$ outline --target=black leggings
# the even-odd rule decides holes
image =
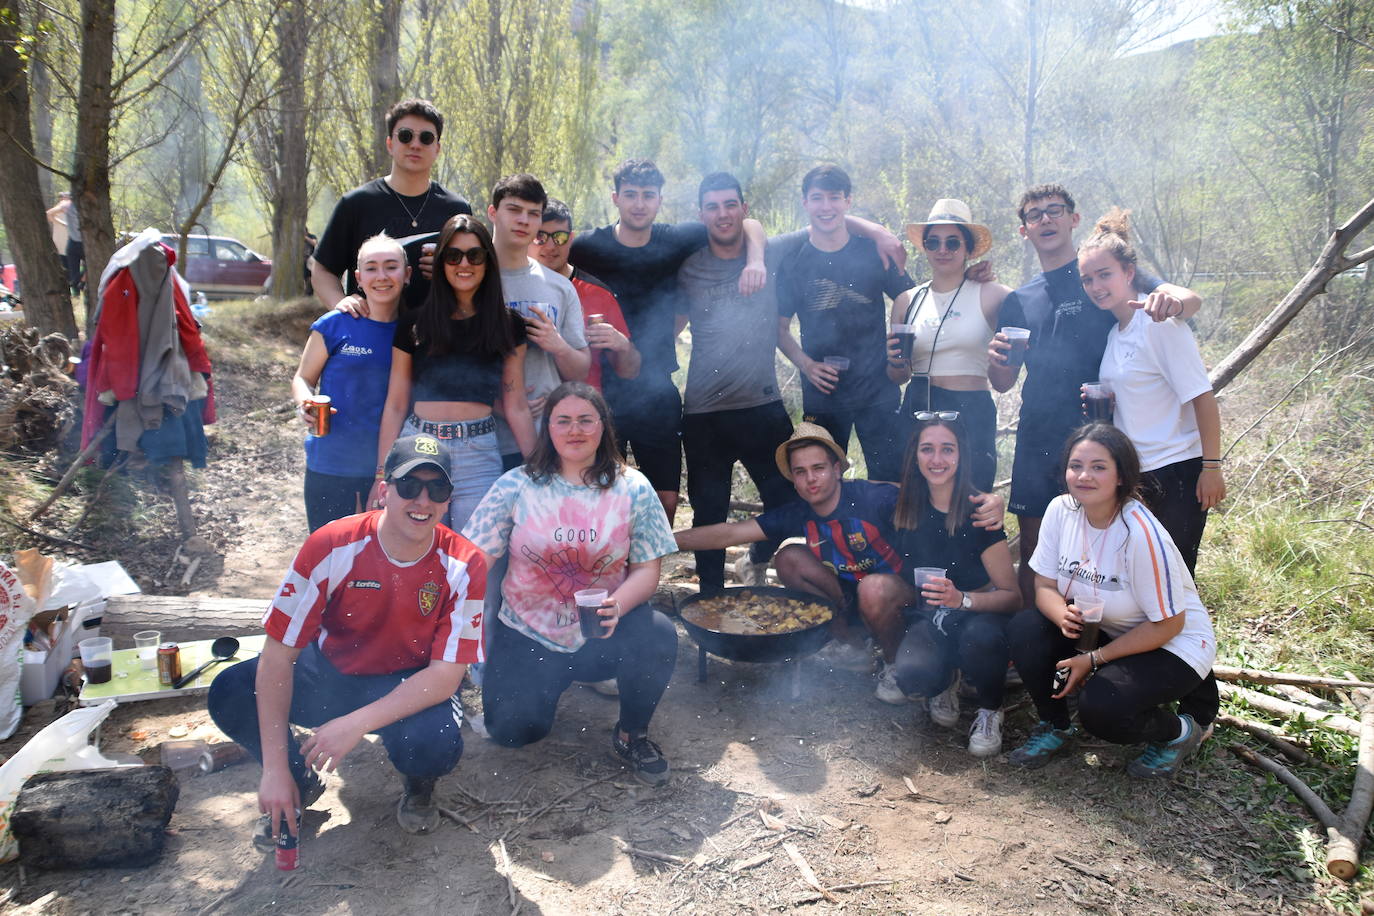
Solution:
[[[908,694],[930,697],[938,694],[948,687],[956,669],[977,689],[979,708],[996,709],[1002,706],[1009,653],[1006,630],[1010,615],[959,610],[946,610],[942,612],[921,611],[909,625],[897,652],[894,673],[900,687]]]
[[[1078,692],[1078,714],[1083,727],[1094,735],[1117,744],[1171,741],[1180,735],[1179,717],[1166,705],[1179,700],[1179,712],[1187,712],[1204,728],[1214,720],[1217,710],[1217,691],[1214,677],[1201,678],[1191,666],[1172,653],[1162,648],[1109,661]],[[1012,658],[1042,720],[1066,729],[1071,723],[1066,699],[1052,698],[1055,663],[1077,654],[1074,642],[1064,637],[1058,628],[1035,607],[1015,614],[1008,629]]]
[[[1142,490],[1143,501],[1169,534],[1178,548],[1191,576],[1195,574],[1196,562],[1207,519],[1207,513],[1197,499],[1196,488],[1202,468],[1202,458],[1193,458],[1145,472]]]
[[[587,640],[577,652],[557,652],[522,634],[492,616],[488,633],[489,649],[482,686],[485,725],[493,741],[508,747],[519,747],[543,739],[551,730],[560,696],[575,681],[595,682],[615,677],[620,693],[620,728],[630,733],[645,732],[673,672],[677,653],[677,631],[669,619],[645,603],[622,617],[611,637]]]

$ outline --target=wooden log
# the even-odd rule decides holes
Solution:
[[[1269,686],[1272,691],[1287,699],[1300,705],[1305,705],[1327,712],[1340,712],[1340,705],[1328,699],[1316,695],[1295,685],[1276,683]]]
[[[1317,765],[1329,769],[1335,769],[1323,761],[1318,760],[1280,734],[1278,729],[1267,724],[1225,714],[1218,714],[1215,722],[1242,730],[1269,744],[1293,761],[1306,765]]]
[[[152,864],[162,853],[167,827],[179,796],[179,785],[171,770],[161,765],[40,774],[27,781],[20,793],[10,821],[20,846],[21,863],[44,868],[136,867]]]
[[[1374,703],[1366,703],[1361,714],[1361,732],[1354,781],[1350,799],[1340,823],[1329,833],[1326,866],[1329,873],[1342,880],[1351,881],[1358,872],[1361,840],[1374,808]]]
[[[233,636],[252,635],[262,632],[262,619],[271,599],[240,599],[209,597],[135,595],[109,597],[102,620],[101,635],[115,637],[118,648],[122,639],[131,644],[132,633],[147,629],[159,629],[165,639],[185,641],[229,635]]]
[[[1224,682],[1218,684],[1219,691],[1224,698],[1244,701],[1253,707],[1272,714],[1288,718],[1304,717],[1313,724],[1356,736],[1360,735],[1360,723],[1344,715],[1325,712],[1245,688],[1235,687]]]
[[[1283,672],[1273,672],[1224,666],[1214,666],[1213,673],[1218,680],[1231,682],[1244,681],[1260,684],[1288,684],[1310,686],[1374,689],[1374,682],[1361,681],[1349,678],[1332,678],[1323,676],[1298,674]]]

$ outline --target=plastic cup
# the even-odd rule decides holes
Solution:
[[[831,366],[840,371],[844,371],[848,369],[850,365],[850,359],[842,356],[826,356],[822,359],[824,364]]]
[[[1083,627],[1076,647],[1081,651],[1090,651],[1096,648],[1103,614],[1104,601],[1102,597],[1094,595],[1074,596],[1074,605],[1083,620]]]
[[[1083,388],[1085,397],[1085,414],[1090,421],[1112,423],[1114,415],[1114,395],[1109,385],[1099,381],[1084,384]]]
[[[422,256],[433,256],[436,250],[436,243],[431,242],[429,243],[424,243],[421,247]]]
[[[900,350],[900,358],[904,360],[910,360],[916,334],[916,325],[898,323],[891,326],[890,333],[898,338]]]
[[[108,683],[112,677],[112,663],[113,641],[107,637],[92,637],[80,641],[78,645],[87,681],[91,684]]]
[[[602,618],[599,613],[599,609],[603,606],[609,595],[607,589],[588,589],[575,592],[574,597],[578,611],[581,633],[584,639],[603,638],[608,634],[601,625]]]
[[[927,601],[922,594],[923,586],[929,581],[935,578],[944,578],[947,572],[946,568],[920,567],[913,570],[913,578],[918,597],[932,607],[939,606],[932,601]]]
[[[135,633],[133,637],[141,667],[145,669],[155,669],[157,664],[156,659],[157,649],[161,641],[160,631],[154,630],[146,630]]]
[[[1008,366],[1014,368],[1020,368],[1023,364],[1029,345],[1030,329],[1012,326],[1001,327],[1001,333],[1008,338],[1011,348],[1007,354]]]

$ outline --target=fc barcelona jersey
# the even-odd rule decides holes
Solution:
[[[841,579],[856,582],[871,573],[901,574],[902,569],[901,556],[893,547],[894,539],[891,521],[899,489],[893,484],[856,480],[842,482],[840,498],[834,512],[824,516],[819,515],[802,499],[759,515],[756,522],[770,539],[803,536],[810,551]]]

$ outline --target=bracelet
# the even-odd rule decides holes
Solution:
[[[1099,650],[1091,650],[1088,654],[1092,672],[1096,673],[1103,664]]]

